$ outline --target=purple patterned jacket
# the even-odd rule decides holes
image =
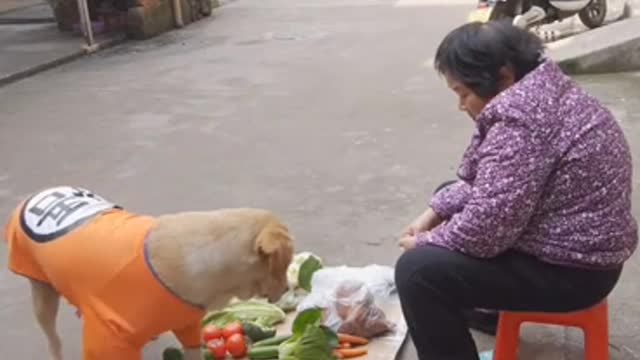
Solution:
[[[494,98],[476,119],[476,131],[464,155],[458,174],[460,181],[435,195],[431,201],[431,208],[447,221],[432,231],[418,234],[417,245],[435,244],[476,257],[491,258],[511,248],[533,255],[547,262],[594,268],[609,268],[618,266],[630,257],[637,245],[637,224],[631,213],[632,167],[630,151],[622,130],[611,113],[595,99],[582,90],[549,59],[515,84]]]

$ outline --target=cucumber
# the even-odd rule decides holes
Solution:
[[[250,349],[247,353],[248,358],[252,360],[261,360],[278,359],[278,351],[279,345],[272,345],[270,346],[262,346],[258,347],[254,346],[250,348]]]
[[[260,341],[254,343],[252,347],[262,347],[267,346],[278,345],[291,338],[291,335],[279,335],[281,336],[276,336]]]
[[[163,360],[183,360],[183,354],[181,350],[177,348],[173,347],[167,347],[163,352]]]
[[[243,322],[242,326],[244,334],[250,338],[254,342],[256,342],[274,337],[276,334],[275,328],[268,328],[255,323],[249,322]]]

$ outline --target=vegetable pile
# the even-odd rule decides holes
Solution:
[[[322,259],[308,251],[295,255],[287,271],[289,289],[276,304],[271,304],[267,300],[254,298],[246,301],[234,299],[223,309],[209,313],[202,319],[202,351],[204,360],[237,359],[247,357],[252,360],[333,360],[358,357],[367,354],[368,339],[360,337],[336,332],[323,325],[323,310],[319,308],[311,308],[299,313],[293,322],[290,335],[277,335],[275,326],[285,320],[286,312],[295,310],[300,300],[311,292],[311,280],[314,273],[323,267]],[[183,360],[182,351],[176,348],[170,347],[163,352],[163,360]]]
[[[286,315],[280,308],[263,299],[251,299],[244,302],[234,298],[228,306],[218,311],[211,312],[204,317],[202,321],[203,328],[202,333],[203,342],[205,346],[204,353],[206,360],[215,359],[225,359],[228,354],[235,358],[243,358],[247,353],[247,344],[274,337],[276,333],[275,325],[284,321]]]

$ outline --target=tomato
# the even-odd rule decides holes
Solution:
[[[224,359],[226,356],[227,349],[226,348],[225,342],[221,339],[213,339],[215,340],[211,340],[206,343],[207,348],[211,353],[213,355],[214,359]]]
[[[244,338],[243,334],[232,334],[226,341],[226,347],[230,354],[235,358],[241,358],[245,356],[247,351],[247,347]]]
[[[222,331],[218,326],[212,324],[205,326],[202,330],[202,337],[203,341],[205,344],[211,340],[217,339],[221,339],[223,337],[222,335]]]
[[[230,323],[223,328],[222,330],[222,334],[224,338],[224,339],[228,339],[231,336],[235,334],[239,334],[243,335],[243,331],[241,323],[239,321],[235,321],[235,322]]]

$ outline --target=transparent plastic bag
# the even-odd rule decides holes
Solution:
[[[298,304],[297,310],[302,311],[309,308],[316,307],[324,309],[324,324],[335,331],[368,338],[385,335],[389,332],[394,330],[395,325],[387,319],[383,309],[388,306],[390,302],[396,301],[393,268],[376,265],[371,265],[363,268],[354,268],[345,266],[321,269],[314,273],[311,283],[311,293]]]

